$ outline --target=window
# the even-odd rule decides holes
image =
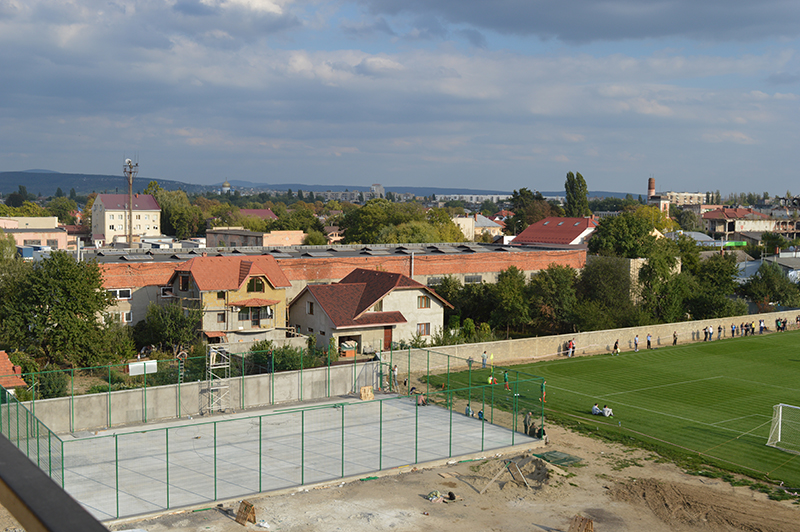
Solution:
[[[430,323],[418,323],[417,328],[417,334],[420,336],[430,336]]]
[[[250,317],[249,308],[246,307],[241,309],[240,310],[238,314],[238,320],[241,321],[246,321],[250,319]]]
[[[149,220],[149,215],[145,214],[144,217],[145,220]]]
[[[325,336],[326,334],[324,330],[322,330],[318,333],[322,336]]]
[[[223,312],[219,312],[221,313],[217,313],[217,323],[224,323],[225,321],[225,313]]]
[[[423,308],[430,308],[431,304],[431,299],[427,296],[418,296],[417,300],[418,306],[418,308],[422,309]]]
[[[141,215],[137,214],[135,219],[138,220],[140,220],[141,219]]]
[[[119,224],[116,226],[116,230],[120,231],[123,230],[123,226],[120,224]]]
[[[427,281],[427,285],[430,286],[434,286],[438,285],[442,283],[442,278],[440,277],[429,277]]]
[[[375,312],[382,312],[383,310],[383,300],[379,301],[373,306],[371,310]]]
[[[48,239],[46,245],[54,248],[58,248],[58,240],[56,239]]]
[[[247,292],[264,292],[264,283],[262,279],[256,278],[251,278],[248,283],[247,288]]]
[[[164,287],[160,287],[160,296],[163,297],[172,297],[172,287],[170,286],[166,286]]]
[[[41,245],[41,240],[24,240],[24,245],[27,246]]]
[[[145,228],[146,230],[150,230],[150,225],[146,225]]]
[[[133,312],[130,311],[126,312],[121,312],[116,314],[117,319],[122,323],[131,323],[132,321],[132,313]]]
[[[180,278],[179,290],[182,291],[188,291],[189,289],[189,275],[181,275]]]
[[[308,327],[308,333],[314,333],[314,329],[312,327]]]
[[[153,225],[153,229],[156,230],[158,230],[158,226],[157,225]]]
[[[217,299],[225,299],[225,291],[217,291],[216,295]]]
[[[131,289],[112,289],[107,292],[116,299],[131,299]]]
[[[314,302],[312,301],[308,301],[306,306],[307,310],[307,314],[312,315],[314,314]]]
[[[467,284],[474,284],[481,283],[482,281],[482,276],[480,275],[465,275],[464,279],[464,283]]]
[[[109,230],[113,231],[114,229],[115,231],[115,227],[114,224],[110,224],[109,226]]]

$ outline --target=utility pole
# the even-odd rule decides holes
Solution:
[[[128,239],[128,247],[133,248],[133,220],[132,216],[133,206],[133,197],[132,186],[134,178],[138,173],[138,163],[133,163],[131,159],[126,159],[123,168],[123,172],[128,182],[129,188],[128,215],[128,229],[127,233]]]

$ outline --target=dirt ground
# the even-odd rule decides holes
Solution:
[[[536,452],[554,449],[582,458],[580,465],[554,471],[535,459],[521,468],[531,487],[524,487],[505,470],[483,494],[479,493],[504,466],[504,459],[523,457],[522,452],[424,469],[408,467],[382,472],[378,478],[304,488],[273,496],[260,495],[248,498],[256,507],[256,520],[269,528],[250,523],[243,528],[224,510],[238,508],[238,501],[225,501],[220,509],[213,503],[204,508],[178,510],[153,517],[108,523],[110,531],[143,530],[150,532],[236,532],[247,530],[323,532],[342,531],[352,532],[433,530],[442,532],[525,531],[567,531],[575,514],[593,519],[594,531],[718,531],[739,530],[770,532],[800,532],[800,508],[789,501],[769,501],[764,494],[745,487],[734,487],[721,480],[687,475],[671,463],[664,462],[648,452],[594,439],[551,425],[549,446]],[[433,490],[455,493],[457,501],[432,503],[424,497]],[[6,513],[0,519],[0,530],[13,531],[19,527]]]

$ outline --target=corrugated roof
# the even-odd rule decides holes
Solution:
[[[103,278],[103,287],[107,289],[130,288],[149,286],[166,286],[176,267],[180,267],[180,263],[108,263],[98,264]]]
[[[278,218],[271,209],[267,208],[265,209],[240,209],[240,213],[245,216],[253,216],[269,220],[277,220]]]
[[[727,220],[736,219],[769,219],[769,216],[749,208],[721,208],[702,213],[702,219],[723,219]]]
[[[515,244],[543,243],[560,244],[569,244],[579,237],[586,229],[597,227],[597,222],[589,218],[548,217],[529,226],[512,241]]]

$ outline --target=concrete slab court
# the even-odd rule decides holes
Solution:
[[[64,489],[101,521],[244,496],[250,494],[312,484],[400,467],[495,450],[522,444],[538,445],[539,440],[438,406],[416,406],[413,398],[391,396],[385,399],[363,402],[349,397],[338,401],[216,416],[206,418],[119,428],[112,430],[64,435]]]

